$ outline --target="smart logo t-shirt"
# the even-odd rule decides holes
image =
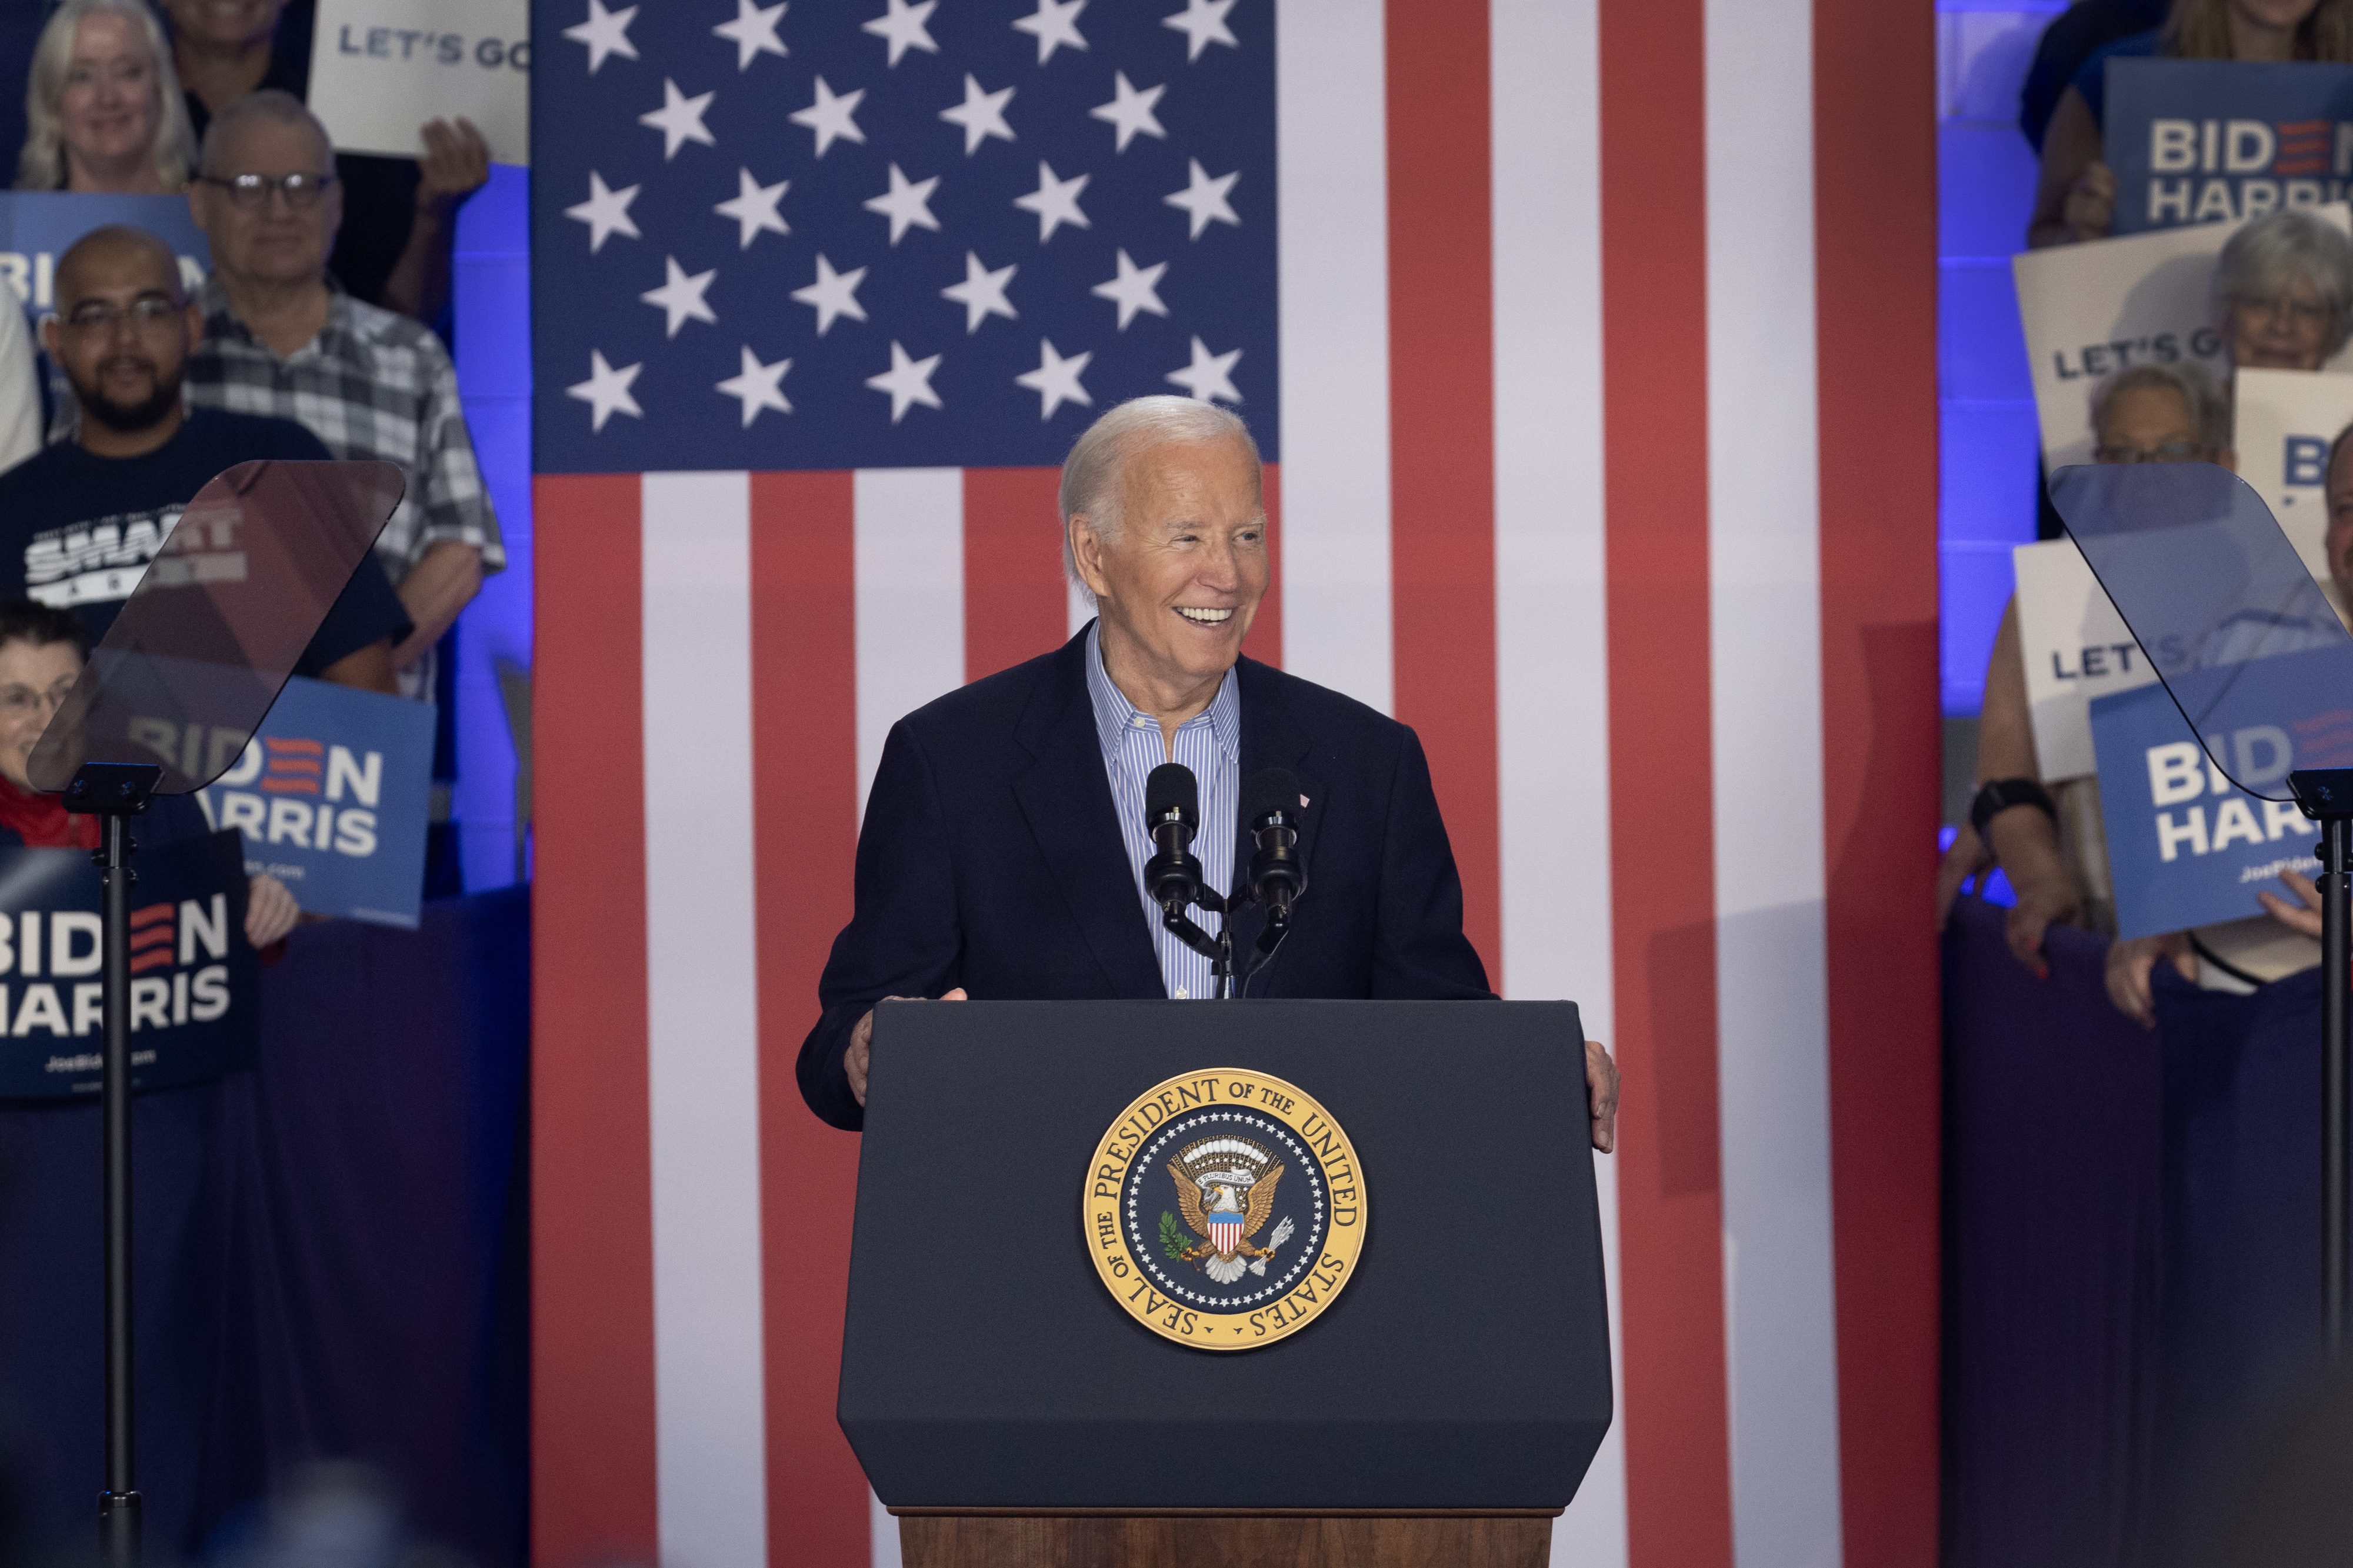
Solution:
[[[101,640],[180,514],[203,486],[228,468],[248,460],[329,460],[331,454],[310,431],[291,421],[199,407],[189,411],[171,440],[153,452],[133,458],[97,457],[72,441],[53,445],[0,477],[0,598],[30,598],[75,613],[94,644]],[[412,624],[371,552],[307,648],[297,672],[311,676],[384,637],[399,642]]]

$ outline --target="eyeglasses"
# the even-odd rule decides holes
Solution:
[[[137,331],[144,332],[157,330],[180,316],[184,307],[158,294],[135,299],[127,308],[106,301],[90,300],[77,306],[62,319],[69,329],[82,333],[111,332],[117,324],[128,317]]]
[[[2179,462],[2200,460],[2207,457],[2210,449],[2202,445],[2179,439],[2166,441],[2152,450],[2125,446],[2099,446],[2094,450],[2094,460],[2101,464],[2126,465],[2147,462]]]
[[[2322,303],[2283,297],[2234,296],[2232,303],[2238,308],[2275,321],[2284,320],[2297,330],[2313,331],[2325,328],[2331,319],[2332,311]]]
[[[0,685],[0,718],[11,721],[23,719],[41,710],[54,711],[61,706],[74,686],[74,678],[69,678],[57,683],[46,691],[37,691],[20,684]]]
[[[242,209],[256,209],[265,205],[272,190],[282,194],[288,207],[301,211],[317,205],[326,187],[336,180],[335,174],[298,172],[276,178],[249,174],[227,177],[200,175],[199,182],[225,188],[233,205]]]

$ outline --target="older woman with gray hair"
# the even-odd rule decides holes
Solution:
[[[194,170],[196,145],[161,26],[143,0],[68,0],[46,23],[35,50],[26,95],[27,136],[19,158],[16,189],[172,195],[185,189]]]
[[[2353,243],[2341,229],[2306,208],[2274,212],[2246,225],[2224,247],[2216,268],[2213,289],[2224,355],[2232,367],[2316,371],[2353,337]]]

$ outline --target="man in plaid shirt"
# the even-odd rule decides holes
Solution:
[[[377,552],[416,627],[393,654],[405,694],[431,697],[434,647],[505,555],[464,420],[452,362],[430,329],[347,296],[324,268],[342,212],[332,145],[323,127],[297,99],[265,89],[224,108],[208,128],[192,206],[212,250],[213,271],[197,297],[206,317],[205,340],[188,366],[186,392],[191,404],[297,419],[340,458],[389,460],[402,467],[408,492],[378,542]]]

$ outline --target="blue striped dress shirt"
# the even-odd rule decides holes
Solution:
[[[1145,890],[1142,870],[1155,849],[1145,821],[1145,780],[1153,769],[1171,760],[1190,768],[1199,784],[1200,824],[1191,847],[1208,884],[1222,895],[1229,889],[1234,864],[1239,783],[1239,691],[1235,672],[1229,668],[1208,708],[1179,727],[1167,749],[1156,720],[1134,708],[1113,683],[1103,664],[1099,624],[1089,630],[1086,672],[1113,802],[1142,908],[1148,923],[1167,994],[1175,1000],[1212,997],[1211,960],[1191,949],[1163,926],[1160,910]],[[1188,912],[1214,938],[1220,929],[1222,917],[1196,908]]]

